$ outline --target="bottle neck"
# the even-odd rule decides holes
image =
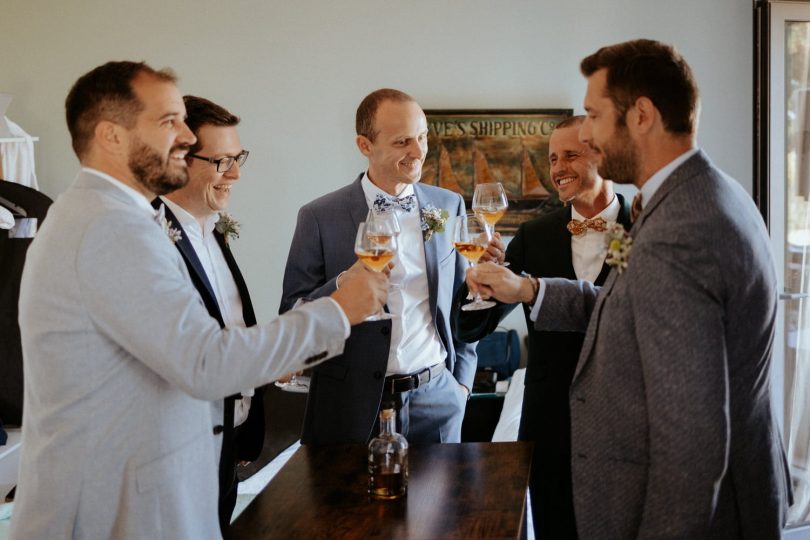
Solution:
[[[392,434],[396,432],[395,419],[395,415],[387,415],[381,414],[380,419],[380,435],[388,435]]]

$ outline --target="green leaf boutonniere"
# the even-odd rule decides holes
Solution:
[[[445,228],[445,224],[449,216],[448,210],[436,208],[428,204],[420,210],[421,218],[421,228],[423,236],[423,241],[429,241],[434,232],[444,232]]]
[[[627,268],[633,240],[632,238],[620,223],[614,223],[608,227],[606,238],[607,248],[606,262],[610,267],[615,267],[620,274]]]
[[[216,222],[215,227],[216,231],[223,235],[227,245],[233,239],[239,238],[241,225],[239,222],[234,219],[232,215],[226,212],[219,212],[219,220]]]

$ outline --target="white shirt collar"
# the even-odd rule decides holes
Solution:
[[[363,176],[361,183],[366,199],[369,204],[369,208],[371,208],[372,204],[375,199],[377,194],[382,194],[388,197],[392,197],[392,196],[374,184],[368,176],[368,171],[366,171]],[[414,188],[412,184],[408,184],[403,191],[395,197],[400,198],[414,194]]]
[[[599,218],[600,217],[609,222],[613,222],[617,221],[621,208],[617,196],[614,194],[610,203],[600,212],[591,219]],[[571,211],[572,219],[582,220],[587,219],[578,212],[572,204]]]
[[[160,197],[161,201],[165,203],[174,214],[181,226],[186,230],[193,228],[199,229],[200,227],[199,221],[191,214],[178,204],[166,197]],[[206,218],[202,232],[207,235],[213,231],[219,217],[218,213],[212,213]]]
[[[142,209],[149,212],[149,216],[155,216],[157,212],[151,205],[149,200],[141,193],[125,184],[121,181],[105,173],[90,167],[83,166],[82,171],[95,175],[109,182],[120,189],[135,201],[136,205]]]
[[[698,152],[699,148],[692,148],[679,156],[660,169],[652,176],[645,183],[640,190],[642,195],[642,209],[651,200],[654,194],[671,174],[674,170],[692,156]]]

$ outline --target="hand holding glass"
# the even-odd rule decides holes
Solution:
[[[472,267],[485,251],[491,238],[491,232],[486,223],[473,214],[467,214],[456,218],[453,231],[453,238],[454,246],[459,253],[470,261]],[[463,305],[461,309],[467,311],[486,309],[493,307],[497,304],[492,301],[484,301],[479,294],[475,294],[473,302]]]

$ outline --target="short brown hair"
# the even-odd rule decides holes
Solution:
[[[238,125],[240,121],[239,117],[233,114],[223,107],[205,98],[189,95],[185,95],[183,99],[186,109],[187,117],[185,121],[190,130],[197,136],[201,127],[208,125],[223,127],[229,127]],[[198,138],[194,144],[189,150],[190,155],[196,153],[202,146]]]
[[[559,129],[579,126],[583,123],[585,119],[585,115],[575,115],[570,117],[566,118],[554,126],[554,130]]]
[[[67,125],[72,138],[72,145],[75,153],[81,159],[87,151],[98,121],[107,120],[123,126],[128,129],[134,127],[137,115],[144,107],[132,89],[132,81],[141,74],[146,74],[163,81],[175,83],[177,78],[170,69],[155,70],[144,62],[112,61],[93,69],[78,79],[69,92],[65,104]]]
[[[383,88],[375,91],[366,96],[359,105],[356,114],[356,134],[364,136],[373,142],[380,131],[375,131],[374,121],[376,113],[381,104],[386,101],[401,102],[415,102],[414,98],[403,92],[395,89]]]
[[[692,71],[684,59],[672,46],[654,40],[640,39],[604,47],[582,60],[580,68],[583,75],[589,77],[600,69],[607,69],[606,92],[623,119],[627,111],[640,96],[649,98],[661,114],[664,126],[671,133],[690,136],[696,132],[699,92]]]

